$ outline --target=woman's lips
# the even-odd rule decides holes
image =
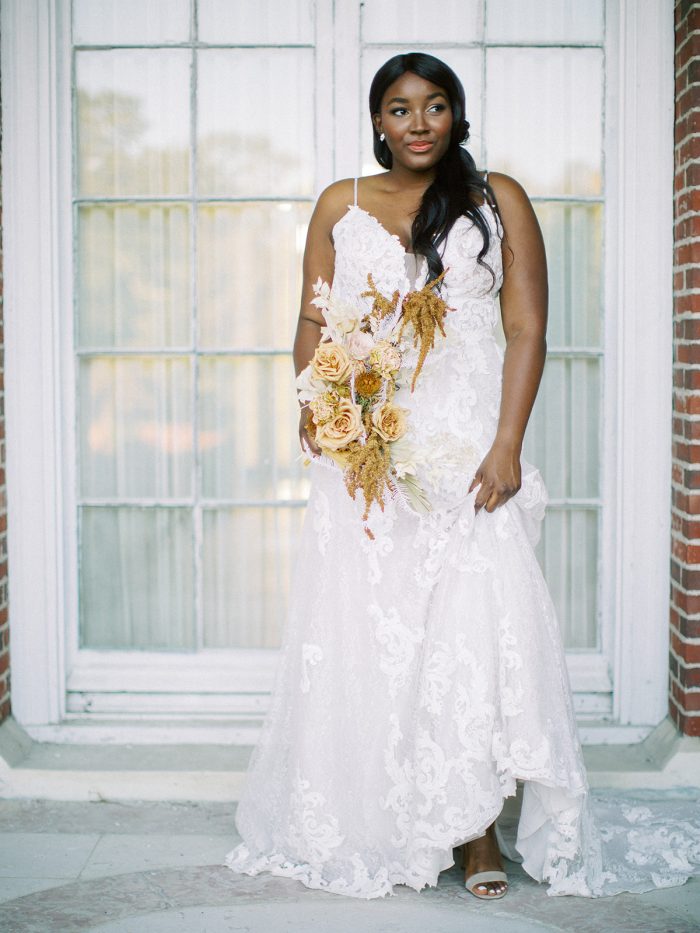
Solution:
[[[432,148],[433,142],[422,142],[420,143],[412,143],[408,145],[408,148],[415,152],[424,152]]]

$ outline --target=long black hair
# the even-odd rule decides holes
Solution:
[[[473,157],[462,145],[469,139],[469,124],[465,115],[465,93],[462,83],[452,69],[439,59],[424,52],[411,52],[396,55],[387,61],[375,74],[369,91],[369,109],[372,116],[380,113],[382,100],[388,87],[406,72],[410,72],[442,88],[447,94],[451,107],[453,122],[448,150],[436,165],[434,180],[424,193],[420,207],[412,225],[412,250],[427,256],[429,279],[438,276],[444,269],[438,248],[445,240],[457,217],[467,215],[479,230],[483,238],[483,245],[477,257],[478,262],[493,271],[483,259],[488,250],[491,235],[489,226],[479,208],[484,193],[496,212],[497,206],[493,189],[477,170]],[[381,140],[373,120],[373,143],[374,155],[381,166],[390,169],[394,160],[386,142]]]

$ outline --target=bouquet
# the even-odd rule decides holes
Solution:
[[[403,360],[400,341],[407,327],[413,332],[413,346],[418,348],[418,356],[411,382],[412,393],[428,352],[433,348],[437,330],[445,337],[443,323],[448,307],[434,290],[446,275],[446,271],[418,291],[411,291],[403,295],[397,290],[389,299],[376,288],[371,273],[367,277],[368,289],[358,297],[372,299],[371,309],[360,300],[356,307],[341,301],[331,294],[330,286],[319,278],[315,286],[313,304],[322,309],[326,324],[313,358],[297,379],[299,399],[309,411],[305,429],[324,453],[343,469],[346,488],[353,499],[361,489],[364,499],[363,521],[367,522],[371,506],[375,501],[383,511],[386,493],[398,494],[400,490],[417,511],[427,511],[430,505],[418,483],[409,459],[399,443],[406,433],[408,411],[394,402]],[[365,525],[365,531],[371,539],[372,531]]]

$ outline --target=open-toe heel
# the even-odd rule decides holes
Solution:
[[[477,898],[490,900],[502,898],[508,892],[508,879],[505,872],[497,870],[491,870],[472,874],[465,881],[465,887]],[[500,881],[506,884],[506,889],[498,893],[488,894],[490,893],[476,891],[475,888],[482,884],[495,881]]]

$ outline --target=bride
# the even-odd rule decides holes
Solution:
[[[596,825],[578,736],[561,637],[551,599],[534,553],[548,497],[540,473],[521,457],[523,437],[540,382],[546,354],[547,270],[541,232],[525,190],[507,174],[479,172],[463,144],[468,138],[464,91],[454,71],[432,55],[413,53],[394,56],[377,71],[369,94],[378,175],[335,182],[320,195],[310,223],[304,259],[304,281],[294,354],[301,405],[300,438],[311,459],[311,491],[296,561],[289,611],[270,708],[249,768],[235,820],[243,841],[225,857],[233,871],[290,876],[310,887],[367,899],[392,894],[395,883],[422,890],[454,863],[454,848],[461,847],[466,889],[479,898],[498,899],[508,891],[502,855],[517,860],[534,880],[548,883],[547,893],[597,896],[681,883],[697,868],[700,829],[680,823],[672,845],[659,845],[661,830],[648,813],[623,816],[600,831]],[[368,274],[382,299],[400,298],[427,285],[447,306],[426,357],[415,327],[402,330],[393,406],[402,427],[391,475],[420,487],[420,502],[396,493],[367,505],[358,488],[350,495],[343,469],[321,440],[333,436],[336,451],[362,431],[361,411],[374,414],[386,398],[354,390],[339,414],[338,391],[315,403],[321,372],[319,347],[333,334],[330,307],[349,308],[344,340],[362,345],[351,314],[369,311]],[[506,840],[496,821],[518,781],[524,787],[516,840]],[[499,312],[506,340],[505,353],[495,339]],[[361,419],[352,427],[345,415],[354,405]]]

